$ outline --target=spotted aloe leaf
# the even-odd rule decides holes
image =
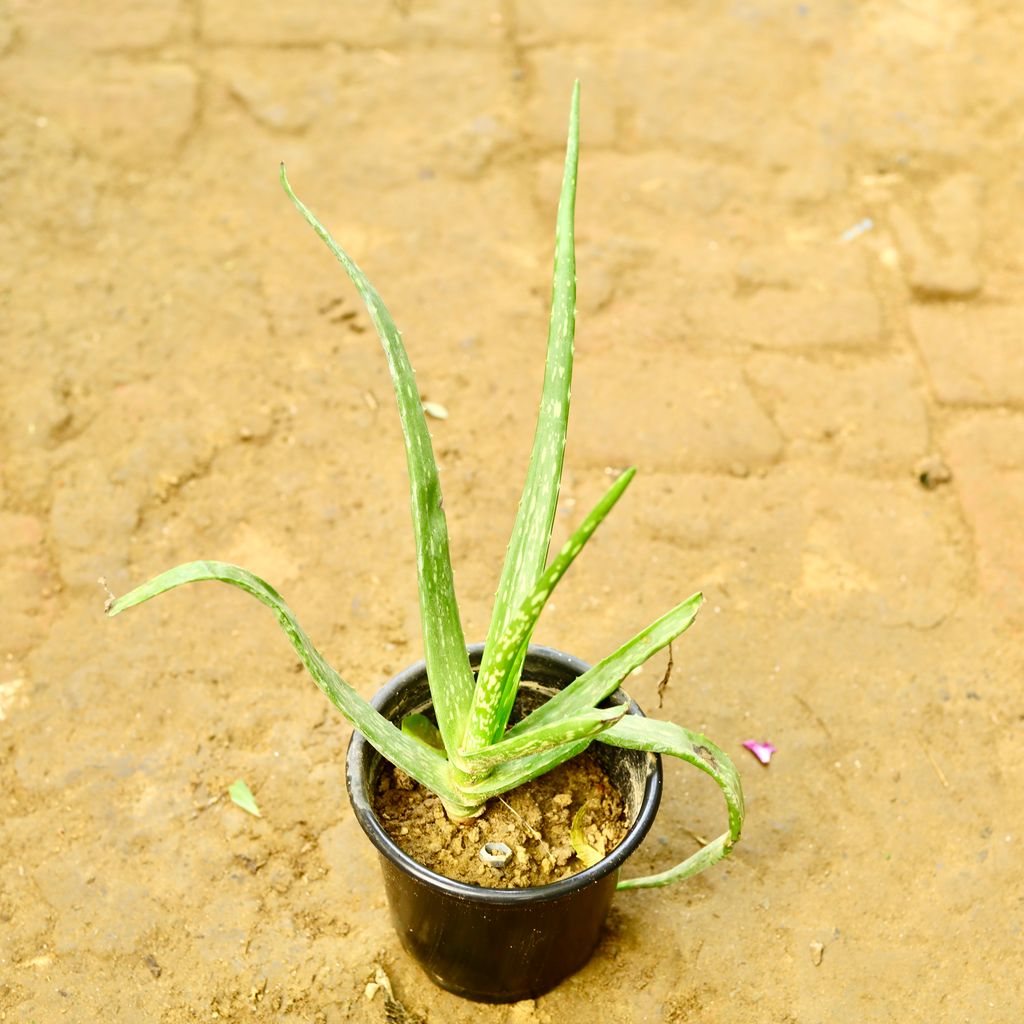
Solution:
[[[597,736],[623,717],[629,708],[625,704],[605,709],[593,709],[569,716],[521,735],[502,740],[478,751],[463,756],[465,767],[471,772],[481,772],[526,756],[538,754],[550,749],[571,745],[582,739]]]
[[[627,716],[602,733],[601,741],[610,745],[668,755],[679,758],[711,776],[719,787],[725,799],[728,815],[728,830],[671,868],[653,875],[619,881],[617,888],[622,889],[661,887],[695,875],[728,855],[740,837],[744,816],[744,800],[739,775],[733,763],[723,751],[704,736],[670,722],[632,716]]]
[[[526,647],[545,604],[557,584],[600,524],[624,492],[635,474],[635,469],[631,468],[620,476],[574,532],[524,599],[516,613],[509,621],[501,638],[492,646],[493,657],[482,661],[473,702],[467,724],[464,751],[484,749],[483,736],[501,736],[510,717],[518,687],[518,679],[508,675],[508,671],[518,653]]]
[[[446,517],[443,509],[439,475],[415,375],[398,330],[379,295],[367,277],[293,191],[282,164],[280,181],[292,202],[342,266],[362,298],[385,351],[397,401],[406,450],[416,548],[421,621],[428,677],[438,723],[447,750],[458,750],[475,685],[456,602],[450,558]]]
[[[552,294],[545,373],[535,435],[525,484],[496,594],[481,666],[481,676],[500,676],[503,696],[516,690],[525,650],[505,649],[500,643],[509,625],[545,567],[560,486],[568,419],[573,360],[576,285],[575,268],[574,222],[579,142],[579,82],[573,89],[566,154],[557,219]],[[497,739],[505,725],[499,715],[472,714],[465,739],[466,750],[478,750]]]
[[[518,787],[543,775],[586,750],[592,741],[592,736],[566,743],[529,755],[499,764],[491,771],[464,784],[461,789],[467,802],[473,800],[484,801]]]
[[[609,697],[627,675],[691,626],[703,602],[703,595],[698,593],[662,616],[612,654],[587,671],[506,732],[501,741],[507,750],[512,750],[511,741],[528,737],[536,731],[545,737],[557,737],[560,723],[574,718]],[[480,798],[488,798],[536,778],[583,751],[595,737],[577,737],[563,736],[561,741],[525,756],[521,750],[517,759],[496,765],[486,779],[475,781],[465,792]],[[604,740],[604,731],[595,738]]]
[[[699,592],[659,618],[612,654],[587,671],[508,731],[507,735],[511,737],[525,734],[599,703],[612,694],[629,674],[690,627],[693,623],[704,599]]]

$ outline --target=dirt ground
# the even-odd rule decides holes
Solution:
[[[382,1021],[385,1007],[363,993],[381,963],[408,1009],[433,1023],[598,1021],[739,1024],[1018,1022],[1024,1014],[1024,696],[1020,628],[1024,621],[1024,80],[1020,73],[1021,6],[997,0],[543,3],[538,0],[394,0],[390,3],[246,0],[0,1],[0,401],[0,1022]],[[387,919],[377,865],[347,806],[341,761],[350,730],[301,672],[268,612],[229,587],[196,586],[107,622],[99,575],[118,592],[177,562],[209,556],[242,563],[278,586],[326,654],[365,695],[421,654],[404,462],[384,360],[349,284],[279,190],[277,164],[377,282],[405,335],[424,395],[451,413],[434,424],[467,637],[481,640],[529,449],[543,354],[555,202],[571,80],[583,87],[577,363],[559,542],[607,484],[609,469],[637,464],[636,483],[561,587],[536,639],[594,661],[696,588],[710,600],[681,643],[663,713],[718,740],[741,765],[750,809],[744,841],[727,863],[670,890],[620,894],[604,942],[588,968],[537,1002],[487,1010],[433,989],[403,953]],[[627,875],[661,869],[725,827],[715,788],[695,771],[669,767],[663,812]],[[659,655],[628,687],[649,708],[666,661]],[[252,786],[264,817],[245,815],[224,794],[239,776]],[[779,748],[766,769],[740,746],[764,738]]]

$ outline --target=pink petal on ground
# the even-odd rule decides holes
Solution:
[[[777,748],[771,742],[760,742],[753,740],[743,741],[742,746],[751,751],[761,764],[768,765],[773,753],[777,752]]]

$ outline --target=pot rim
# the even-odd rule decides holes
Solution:
[[[376,752],[360,732],[354,731],[350,740],[346,758],[346,779],[351,805],[358,821],[377,851],[405,872],[431,888],[439,889],[452,896],[494,906],[521,904],[559,899],[598,881],[619,868],[638,848],[652,826],[660,804],[663,779],[660,754],[648,754],[651,764],[637,815],[625,836],[615,849],[595,865],[568,877],[544,885],[520,889],[485,888],[454,880],[432,871],[405,853],[391,838],[377,819],[360,766],[368,747]],[[370,703],[378,710],[406,686],[425,673],[425,661],[420,660],[397,674],[376,692]],[[530,644],[526,657],[540,658],[579,675],[591,667],[580,659],[553,648]],[[610,699],[628,702],[630,714],[643,716],[643,710],[619,688]],[[466,645],[472,662],[478,663],[484,644]]]

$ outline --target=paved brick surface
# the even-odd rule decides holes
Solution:
[[[1020,621],[1024,620],[1024,531],[1020,528],[1024,518],[1024,416],[1014,414],[994,417],[972,416],[957,424],[948,435],[947,444],[958,493],[972,531],[977,555],[980,585],[994,603],[994,610]]]
[[[574,379],[574,398],[579,410],[572,427],[574,450],[582,464],[624,466],[639,460],[650,469],[700,470],[745,473],[771,464],[783,450],[777,428],[758,406],[736,367],[721,360],[694,359],[681,353],[671,361],[672,373],[651,372],[662,362],[643,358],[634,350],[634,357],[623,367],[617,352],[581,358]],[[613,395],[607,395],[605,382],[614,375],[620,384]]]
[[[911,323],[914,335],[926,364],[938,400],[946,404],[968,406],[1019,407],[1024,404],[1024,345],[1021,341],[1024,324],[1024,306],[967,306],[960,304],[944,305],[911,307]]]
[[[592,965],[548,997],[488,1011],[499,1024],[607,1019],[721,1024],[913,1019],[998,1024],[1019,1020],[1024,797],[1020,635],[1024,622],[1024,225],[1020,187],[1021,13],[1013,4],[546,3],[541,0],[394,0],[390,3],[246,0],[11,0],[0,8],[0,821],[0,1020],[379,1021],[364,985],[383,962],[407,1006],[430,1019],[472,1024],[480,1010],[427,986],[402,952],[343,793],[347,727],[300,674],[265,611],[210,586],[105,622],[100,575],[117,591],[187,558],[236,558],[280,586],[327,657],[365,694],[421,655],[404,461],[385,363],[351,288],[279,191],[278,166],[376,281],[405,335],[423,398],[445,405],[449,418],[432,420],[467,638],[482,638],[530,446],[546,328],[552,233],[571,80],[583,81],[583,143],[577,223],[579,324],[570,437],[554,542],[562,542],[622,466],[638,465],[638,478],[556,593],[536,638],[595,661],[697,588],[708,600],[660,698],[663,653],[625,682],[646,708],[706,732],[739,761],[751,816],[733,859],[683,887],[620,898]],[[671,769],[662,812],[628,873],[654,870],[721,827],[721,810],[707,781]],[[223,797],[236,777],[251,781],[265,815],[249,819]],[[772,739],[780,751],[764,770],[741,747],[746,739]]]
[[[856,366],[842,366],[777,355],[765,355],[752,358],[747,365],[747,376],[787,440],[793,454],[818,459],[824,463],[868,475],[901,476],[930,450],[927,402],[924,381],[916,363],[905,356],[870,361]]]

